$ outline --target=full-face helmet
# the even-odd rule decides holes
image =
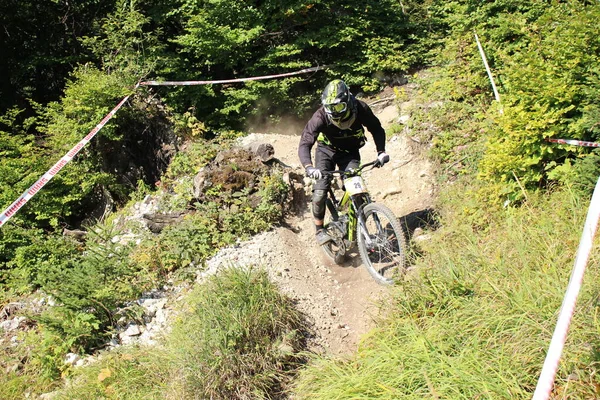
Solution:
[[[338,79],[328,83],[323,92],[321,99],[323,107],[330,121],[340,129],[349,129],[356,117],[356,101],[345,82]]]

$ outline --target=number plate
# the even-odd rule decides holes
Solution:
[[[345,180],[344,183],[346,190],[350,195],[354,195],[367,192],[367,189],[362,177],[358,176],[354,176]]]

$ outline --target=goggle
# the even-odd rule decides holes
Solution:
[[[324,107],[326,111],[330,114],[338,114],[338,115],[346,111],[347,107],[347,103],[345,102],[337,102],[339,103],[329,104],[324,104]]]

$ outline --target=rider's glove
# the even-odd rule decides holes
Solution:
[[[307,166],[309,167],[306,167],[306,175],[311,178],[316,179],[321,179],[322,177],[322,172],[317,168],[311,166]]]
[[[378,163],[378,167],[380,167],[384,165],[385,163],[389,162],[390,158],[389,155],[384,152],[382,152],[378,154],[377,159]]]

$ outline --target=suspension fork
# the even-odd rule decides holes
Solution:
[[[367,194],[366,196],[354,198],[352,200],[352,205],[353,217],[354,223],[350,231],[352,236],[351,240],[354,240],[354,232],[358,233],[358,227],[363,228],[360,231],[366,243],[367,247],[372,247],[372,241],[370,237],[366,228],[366,223],[364,214],[363,210],[365,206],[371,202]]]
[[[366,243],[368,247],[373,247],[373,242],[366,228],[366,223],[365,216],[363,210],[365,206],[371,202],[367,196],[366,202],[361,205],[360,209],[359,218],[358,220],[360,225],[363,229],[361,230]],[[373,212],[372,217],[375,224],[376,234],[378,234],[384,231],[384,228],[377,214]]]

